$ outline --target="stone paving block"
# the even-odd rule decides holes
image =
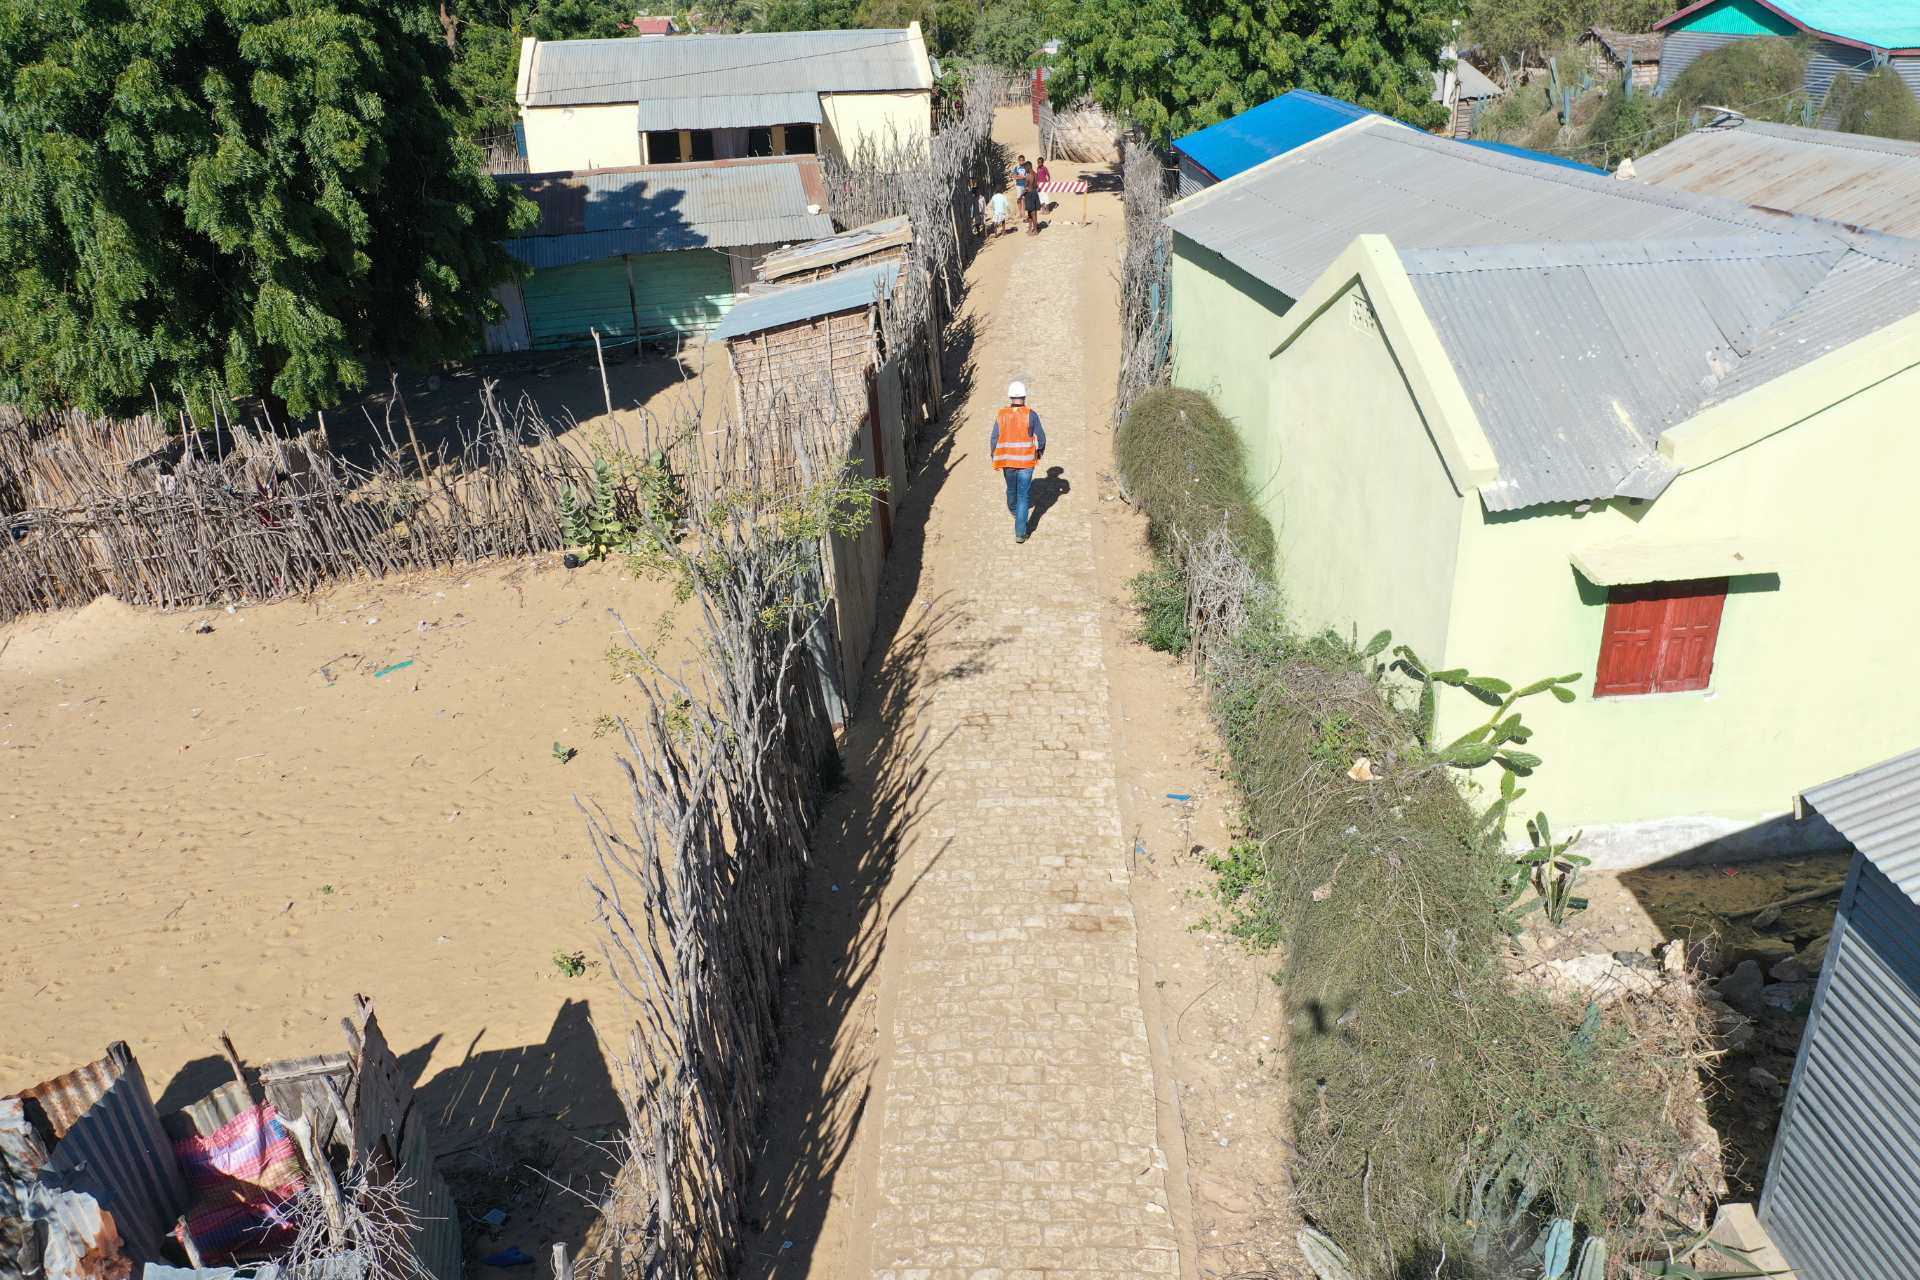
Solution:
[[[923,804],[944,820],[902,852],[922,873],[901,912],[906,955],[898,965],[876,1161],[882,1197],[868,1225],[875,1280],[1060,1280],[1073,1274],[1120,1280],[1177,1274],[1161,1164],[1153,1156],[1156,1113],[1121,825],[1089,518],[1096,468],[1084,401],[1072,289],[1085,277],[1090,238],[1061,231],[1022,244],[1009,296],[1048,296],[1051,304],[1015,329],[989,327],[976,353],[982,390],[961,429],[969,449],[985,432],[1005,382],[1024,378],[1050,437],[1045,466],[1062,466],[1074,489],[1041,517],[1028,544],[1014,546],[999,478],[972,458],[939,495],[960,545],[938,568],[937,587],[963,621],[939,638],[936,662],[969,662],[968,675],[934,681],[917,691],[911,737],[922,746]]]

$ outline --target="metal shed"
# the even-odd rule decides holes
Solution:
[[[1807,790],[1796,798],[1796,813],[1819,812],[1853,844],[1854,855],[1783,1111],[1760,1210],[1762,1224],[1801,1280],[1888,1280],[1913,1274],[1920,1251],[1920,751],[1914,751]]]
[[[623,339],[693,335],[711,328],[751,280],[754,266],[771,248],[832,233],[817,160],[803,157],[717,161],[699,165],[653,166],[501,177],[540,207],[541,223],[504,246],[537,270],[520,288],[525,346],[552,348],[591,343],[593,331]],[[505,298],[510,317],[516,310],[514,299]]]
[[[1910,88],[1920,95],[1920,8],[1904,0],[1698,0],[1654,25],[1665,37],[1658,89],[1664,93],[1685,69],[1701,54],[1735,41],[1770,35],[1790,39],[1812,36],[1805,87],[1816,102],[1824,99],[1836,73],[1865,74],[1884,57]]]

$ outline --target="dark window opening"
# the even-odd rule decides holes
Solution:
[[[785,143],[784,153],[789,155],[800,154],[814,154],[816,150],[815,125],[810,124],[789,124],[784,127]]]
[[[692,130],[690,134],[691,154],[687,158],[692,161],[710,161],[714,159],[714,144],[712,130]]]
[[[646,133],[646,152],[648,163],[656,165],[682,163],[681,134],[677,131],[659,131]]]
[[[1596,698],[1702,690],[1709,686],[1728,579],[1714,579],[1615,586],[1610,588],[1594,692]]]
[[[746,156],[751,157],[765,157],[774,155],[772,128],[749,128],[747,133]]]

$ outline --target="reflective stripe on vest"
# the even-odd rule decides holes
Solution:
[[[1031,427],[1031,412],[1026,406],[1010,406],[1000,410],[997,418],[998,435],[993,457],[993,465],[996,469],[1031,468],[1037,464],[1038,448]]]

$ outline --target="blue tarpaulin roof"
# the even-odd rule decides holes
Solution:
[[[881,294],[890,293],[899,268],[896,261],[879,267],[838,273],[816,281],[750,297],[734,306],[719,326],[709,336],[710,341],[742,336],[802,320],[811,319],[869,305]]]
[[[1220,182],[1357,120],[1375,114],[1353,104],[1305,90],[1295,90],[1231,118],[1177,140],[1173,145]]]

